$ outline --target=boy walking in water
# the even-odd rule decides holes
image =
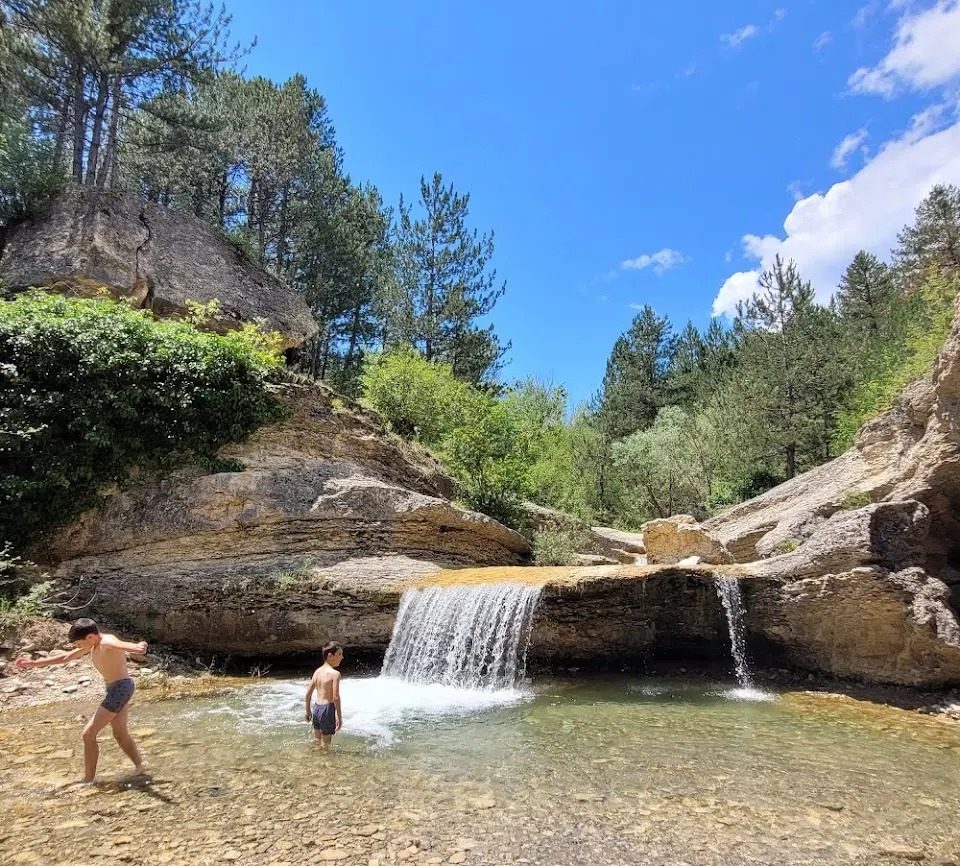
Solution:
[[[343,659],[343,649],[337,642],[331,642],[322,648],[323,663],[313,674],[305,698],[306,720],[312,723],[315,738],[324,750],[328,750],[332,738],[342,727],[342,716],[340,696],[340,683],[341,675],[337,669]],[[311,706],[311,699],[316,692],[316,703]]]
[[[105,681],[106,695],[102,703],[83,730],[84,758],[85,769],[83,783],[89,784],[94,781],[99,756],[98,733],[109,724],[119,746],[135,765],[137,772],[143,772],[143,758],[128,729],[129,704],[135,689],[134,681],[128,675],[126,658],[128,653],[144,655],[148,647],[146,642],[133,643],[125,642],[111,634],[102,634],[94,620],[81,617],[71,627],[67,636],[77,649],[64,654],[37,660],[17,659],[14,665],[22,670],[62,664],[90,655],[92,662]]]

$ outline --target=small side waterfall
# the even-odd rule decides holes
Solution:
[[[514,687],[523,679],[534,611],[541,592],[541,586],[519,583],[497,583],[468,587],[436,587],[406,590],[401,600],[396,621],[381,673],[419,683],[436,683],[474,689],[494,689]]]
[[[735,578],[719,576],[715,579],[717,591],[726,613],[732,653],[738,682],[742,689],[753,689],[754,685],[750,672],[746,649],[745,631],[743,621],[743,605],[739,582]]]

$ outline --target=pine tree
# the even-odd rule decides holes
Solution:
[[[416,347],[427,359],[450,363],[459,379],[478,384],[489,380],[496,371],[504,351],[491,325],[482,328],[477,321],[489,314],[505,290],[505,284],[497,284],[496,271],[489,268],[494,249],[493,234],[480,235],[468,227],[469,195],[456,193],[452,184],[445,185],[439,172],[429,182],[422,176],[420,187],[421,218],[415,218],[410,207],[401,199],[396,239],[399,284],[402,290],[398,305],[390,312],[389,339]]]
[[[660,408],[668,402],[670,365],[674,355],[677,342],[668,319],[657,315],[649,305],[645,305],[635,318],[626,332],[617,339],[607,363],[600,404],[600,416],[610,436],[616,439],[646,428],[652,424]]]
[[[763,273],[759,281],[760,292],[738,307],[734,328],[741,338],[739,367],[737,375],[741,397],[748,412],[758,416],[758,423],[751,425],[756,437],[752,444],[760,462],[769,457],[778,456],[784,478],[792,478],[800,471],[828,458],[833,420],[839,408],[840,395],[847,385],[847,374],[839,350],[842,345],[834,313],[815,304],[812,286],[801,279],[794,262],[787,264],[778,256],[770,270]]]
[[[937,184],[916,209],[914,223],[904,228],[898,237],[898,247],[895,252],[895,260],[907,283],[907,288],[915,288],[932,269],[953,272],[960,272],[960,187]]]
[[[896,286],[890,269],[873,254],[861,250],[856,255],[841,279],[836,299],[840,315],[852,324],[875,334],[880,331],[889,314],[890,304],[896,293]]]

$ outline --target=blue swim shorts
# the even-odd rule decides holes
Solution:
[[[135,684],[133,679],[128,677],[124,679],[118,680],[107,684],[105,697],[101,705],[105,709],[113,713],[118,713],[127,705],[133,696],[135,689]]]
[[[325,735],[332,735],[336,733],[336,710],[334,704],[330,703],[324,704],[315,704],[312,713],[312,724],[314,729]]]

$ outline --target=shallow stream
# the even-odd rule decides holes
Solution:
[[[102,737],[101,785],[86,789],[63,787],[81,768],[78,709],[50,708],[0,717],[0,791],[8,812],[0,831],[2,862],[71,863],[117,862],[197,864],[231,862],[265,864],[316,862],[368,863],[695,864],[863,864],[960,861],[960,728],[902,711],[849,699],[802,693],[744,702],[710,682],[670,680],[538,681],[530,690],[471,691],[378,678],[346,678],[344,684],[345,727],[329,756],[319,753],[302,718],[304,682],[267,679],[222,696],[139,703],[132,716],[153,772],[148,782],[123,778],[127,767],[110,737]]]

